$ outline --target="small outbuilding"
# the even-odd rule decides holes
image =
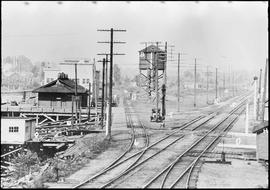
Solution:
[[[1,117],[1,146],[6,145],[21,145],[25,143],[25,142],[34,138],[36,122],[34,118],[13,117]]]
[[[59,73],[58,77],[56,80],[52,81],[47,84],[40,87],[34,90],[33,91],[33,92],[38,93],[38,106],[41,107],[64,108],[69,108],[69,110],[72,106],[72,98],[75,94],[76,88],[75,82],[74,81],[69,79],[67,75],[63,73]],[[80,106],[83,107],[87,107],[88,94],[88,90],[83,87],[84,86],[77,85],[77,94],[80,98]]]
[[[268,161],[268,141],[269,143],[268,136],[268,121],[265,121],[254,127],[253,132],[254,133],[256,133],[256,149],[257,159],[260,160]]]

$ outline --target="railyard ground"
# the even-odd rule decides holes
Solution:
[[[268,187],[268,167],[254,160],[245,160],[229,158],[227,161],[231,161],[232,165],[222,164],[204,163],[202,166],[197,179],[197,188],[202,188],[206,187],[219,188],[264,188]],[[92,176],[110,163],[121,154],[121,153],[128,145],[130,141],[130,132],[126,125],[125,116],[122,102],[119,107],[113,108],[113,115],[112,138],[110,147],[88,163],[80,170],[65,178],[64,182],[54,183],[47,183],[48,187],[58,188],[71,187],[87,178],[86,176]],[[162,130],[168,129],[176,123],[180,125],[188,120],[198,116],[201,112],[197,112],[197,108],[203,110],[208,106],[206,103],[206,96],[202,95],[196,100],[198,101],[196,110],[193,106],[193,96],[187,96],[181,100],[180,108],[180,112],[177,112],[177,108],[174,98],[168,97],[167,104],[168,110],[167,114],[171,114],[167,118],[165,128],[161,128],[159,124],[149,122],[151,112],[151,108],[146,104],[134,101],[135,108],[140,118],[144,123],[148,123],[148,131],[150,135],[158,134]],[[242,115],[231,131],[236,132],[244,132],[244,125],[245,119]],[[213,93],[209,98],[210,99],[214,97]],[[252,131],[252,126],[250,126],[249,131]],[[211,160],[211,158],[203,158],[207,160]],[[135,180],[133,184],[137,184]],[[254,152],[256,150],[250,150]]]
[[[227,188],[225,187],[234,188],[264,188],[268,187],[268,167],[254,160],[245,160],[229,158],[225,159],[233,163],[230,165],[222,164],[204,163],[198,175],[197,184],[197,188],[209,187],[216,188]],[[126,149],[130,142],[130,130],[126,125],[125,113],[124,111],[123,102],[122,101],[118,107],[113,107],[113,115],[112,138],[110,143],[106,150],[102,151],[95,156],[87,160],[83,167],[70,175],[62,178],[56,183],[44,183],[49,188],[69,188],[80,182],[84,181],[87,177],[92,176],[105,167],[120,155],[124,149]],[[209,109],[212,105],[205,104],[207,99],[206,94],[197,97],[197,107],[193,108],[193,96],[189,95],[185,96],[180,99],[180,112],[177,112],[176,98],[172,96],[167,96],[167,115],[165,128],[162,128],[159,123],[150,123],[151,107],[147,104],[137,101],[133,101],[135,106],[136,111],[139,115],[140,119],[147,125],[150,136],[156,138],[162,134],[164,134],[163,131],[169,132],[171,127],[177,124],[179,126],[187,121],[200,115],[201,111]],[[244,132],[244,127],[245,117],[242,115],[238,121],[231,130],[233,132]],[[210,104],[214,97],[214,92],[208,96]],[[250,126],[249,131],[252,131],[252,126]],[[203,158],[207,160],[211,160],[211,158]],[[99,134],[100,138],[103,134]],[[137,184],[135,180],[133,184]],[[252,109],[249,110],[252,114]]]

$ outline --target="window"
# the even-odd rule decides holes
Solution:
[[[15,126],[14,129],[13,133],[14,132],[19,132],[19,127]]]
[[[90,79],[87,79],[87,84],[89,84]]]
[[[9,132],[19,132],[19,127],[17,126],[10,126],[9,128]]]
[[[82,83],[85,84],[85,80],[84,78]]]

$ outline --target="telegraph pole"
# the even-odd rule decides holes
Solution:
[[[75,63],[75,107],[76,117],[75,115],[77,121],[78,116],[77,109],[78,109],[78,105],[77,92],[77,63]]]
[[[194,107],[196,107],[196,59],[195,57],[195,61],[194,74]]]
[[[157,54],[156,52],[155,59],[155,64],[156,62],[155,67],[155,84],[156,98],[156,115],[158,115],[158,110],[159,100],[158,85],[158,63]],[[156,44],[158,49],[158,42]],[[156,120],[158,120],[158,117],[156,117]]]
[[[262,73],[262,69],[260,69],[259,84],[258,90],[257,105],[256,112],[257,110],[256,119],[257,121],[259,117],[259,112],[260,108],[258,107],[260,107],[261,93],[261,81]]]
[[[90,115],[91,110],[90,112],[91,102],[91,84],[89,80],[89,95],[88,108],[89,108],[88,111],[88,119],[90,123],[90,118],[91,120]]]
[[[105,80],[104,82],[105,78],[104,80],[105,76],[105,65],[106,61],[104,57],[103,60],[103,66],[102,81],[102,101],[101,116],[101,125],[103,129],[104,114],[104,100],[105,102],[104,94]]]
[[[95,64],[85,63],[81,64],[77,63],[79,62],[79,60],[75,60],[71,59],[73,60],[65,60],[65,62],[64,63],[60,63],[60,64],[65,65],[74,65],[75,67],[75,117],[77,122],[78,116],[78,110],[77,112],[78,107],[81,107],[78,105],[77,90],[77,85],[78,87],[77,80],[78,82],[77,75],[77,66],[80,65],[93,65]]]
[[[266,60],[265,70],[264,81],[264,88],[262,100],[262,118],[261,116],[263,122],[264,120],[265,106],[266,91],[267,85],[267,80],[268,66],[268,57]]]
[[[100,90],[98,89],[97,80],[97,74],[95,62],[95,58],[93,61],[94,61],[93,72],[94,73],[93,76],[93,85],[94,101],[95,109],[96,119],[97,122],[98,109],[97,111],[98,98],[97,94],[99,93],[96,91]]]
[[[256,112],[257,105],[256,107],[257,101],[257,79],[258,79],[256,75],[254,78],[254,101],[253,102],[254,106],[253,104],[254,108],[253,106],[254,119],[256,120],[257,116],[257,110]]]
[[[112,28],[109,30],[97,30],[100,31],[110,32],[110,42],[97,42],[100,43],[110,43],[110,71],[109,78],[110,82],[109,87],[109,100],[107,104],[108,104],[108,118],[106,128],[106,135],[109,140],[111,138],[111,134],[112,118],[112,92],[113,74],[113,44],[116,43],[126,43],[124,42],[114,42],[113,39],[113,32],[126,32],[126,30],[115,30]],[[119,53],[118,55],[120,55]]]
[[[105,98],[107,103],[108,97],[108,61],[109,63],[108,58],[108,54],[106,54],[106,62],[105,67],[106,65],[105,76],[106,86],[105,90],[106,88],[105,93]]]
[[[162,115],[164,119],[164,121],[165,121],[166,109],[166,81],[167,83],[166,76],[167,78],[166,72],[167,56],[167,42],[165,42],[165,54],[166,58],[163,62],[163,59],[161,63],[164,64],[163,78],[162,93]],[[164,127],[165,125],[165,124],[164,122]]]

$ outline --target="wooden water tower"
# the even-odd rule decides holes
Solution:
[[[161,90],[165,88],[166,84],[166,73],[167,51],[167,42],[165,45],[165,50],[163,50],[158,47],[158,42],[157,45],[153,45],[147,46],[143,49],[139,51],[139,66],[140,78],[140,82],[139,86],[145,90],[150,101],[152,101],[156,103],[156,108],[154,109],[158,110],[159,108],[159,103],[162,99],[161,97],[160,99]],[[165,115],[165,100],[162,105],[162,115]],[[164,97],[165,99],[165,94],[163,93],[162,93]]]

